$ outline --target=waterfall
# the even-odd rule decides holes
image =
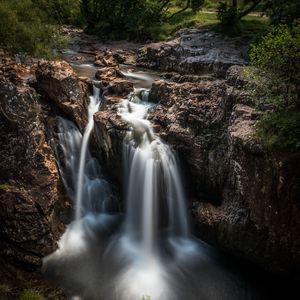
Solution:
[[[92,130],[94,126],[94,121],[93,117],[94,113],[98,111],[100,103],[100,89],[94,86],[93,87],[93,94],[94,95],[90,96],[90,101],[88,109],[88,123],[85,130],[82,141],[80,155],[79,163],[78,178],[76,188],[76,212],[75,219],[78,220],[82,217],[82,207],[83,187],[86,164],[87,148],[90,135]],[[89,187],[88,189],[90,189],[90,185]]]
[[[69,225],[58,243],[58,249],[43,259],[43,268],[44,274],[66,290],[68,299],[89,300],[180,300],[184,299],[193,300],[204,299],[211,300],[222,299],[227,300],[260,299],[245,282],[222,265],[221,261],[217,259],[214,250],[202,242],[192,237],[190,231],[185,196],[176,155],[168,145],[164,143],[154,131],[148,116],[150,109],[155,109],[155,105],[148,102],[149,84],[135,88],[134,92],[120,102],[118,113],[130,128],[123,141],[123,171],[126,206],[124,216],[120,215],[112,206],[112,194],[108,184],[103,177],[99,163],[89,152],[88,143],[94,125],[93,116],[100,106],[99,90],[95,87],[88,109],[88,124],[82,136],[75,124],[59,117],[57,135],[59,143],[55,148],[60,172],[68,194],[75,204],[75,220]],[[149,77],[129,72],[125,73],[131,79],[147,81]]]
[[[93,86],[93,94],[90,98],[90,102],[88,108],[88,123],[82,136],[80,132],[73,122],[60,118],[58,121],[58,134],[59,144],[63,154],[63,162],[58,161],[59,167],[67,192],[74,202],[75,206],[75,220],[79,220],[86,214],[92,212],[104,212],[109,205],[110,193],[109,186],[101,174],[101,169],[96,159],[92,157],[88,149],[88,142],[94,125],[94,121],[93,117],[94,113],[98,111],[101,101],[99,88]]]
[[[151,124],[147,119],[148,110],[152,105],[148,103],[137,103],[136,99],[131,94],[130,99],[136,100],[132,102],[127,99],[123,100],[122,105],[119,110],[120,116],[130,125],[131,129],[127,134],[123,150],[123,162],[125,166],[125,181],[124,185],[127,186],[127,213],[125,221],[126,234],[130,237],[132,241],[140,245],[145,254],[149,255],[157,250],[158,233],[165,229],[169,237],[177,237],[188,238],[189,234],[188,218],[186,208],[186,202],[180,177],[178,167],[176,156],[171,150],[153,131]],[[166,207],[163,212],[159,211],[159,207]],[[161,203],[166,200],[165,206]],[[166,219],[163,223],[162,219]]]

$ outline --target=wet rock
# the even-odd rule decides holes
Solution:
[[[195,74],[199,75],[209,73],[211,73],[218,77],[225,77],[227,69],[233,65],[244,65],[247,61],[247,44],[242,44],[236,39],[224,37],[216,33],[206,29],[185,29],[178,32],[174,39],[169,41],[149,44],[143,47],[138,53],[137,64],[147,68],[171,72],[174,71],[183,74]]]
[[[178,151],[190,193],[197,200],[193,205],[194,214],[198,235],[208,241],[236,255],[256,262],[268,269],[291,274],[299,272],[300,268],[299,240],[300,220],[299,222],[300,207],[297,203],[300,195],[299,172],[300,154],[276,153],[269,152],[257,138],[255,132],[255,126],[259,113],[252,107],[248,105],[247,94],[242,90],[237,88],[243,85],[231,80],[202,81],[195,83],[186,82],[181,84],[159,81],[154,83],[149,96],[159,101],[159,105],[152,115],[152,123],[157,124],[161,136]],[[234,68],[240,72],[239,68]]]
[[[83,130],[87,121],[86,110],[88,103],[88,86],[82,81],[80,81],[76,74],[69,64],[63,61],[47,62],[49,61],[41,61],[36,71],[37,89],[45,98],[52,102],[58,107],[72,120],[78,125],[81,130]]]
[[[229,68],[228,69],[226,73],[226,78],[229,84],[240,88],[244,86],[247,82],[247,78],[246,77],[244,68],[241,66],[234,65]]]
[[[108,50],[106,50],[96,54],[94,63],[96,66],[103,67],[115,67],[119,64],[118,63],[115,58],[112,52]]]
[[[4,257],[27,268],[35,268],[40,267],[42,257],[52,252],[56,247],[56,242],[63,228],[58,212],[63,205],[59,176],[54,156],[51,149],[47,144],[43,122],[44,115],[36,93],[33,89],[27,86],[17,86],[11,82],[0,82],[0,141],[1,145],[0,154],[0,216],[1,220],[0,231],[1,240],[0,245],[0,254]]]
[[[96,73],[95,77],[100,80],[104,88],[104,95],[107,96],[124,96],[124,97],[133,91],[133,83],[126,79],[125,79],[120,70],[118,67],[106,67],[99,69]]]
[[[100,160],[112,178],[120,184],[122,184],[122,166],[121,162],[122,154],[122,147],[124,138],[129,128],[127,124],[121,118],[117,113],[118,108],[119,104],[119,100],[109,98],[109,103],[98,112],[94,116],[94,121],[95,121],[93,137],[96,147],[97,151],[97,155]]]

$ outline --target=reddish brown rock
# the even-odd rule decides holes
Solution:
[[[100,80],[104,88],[104,95],[107,96],[124,96],[124,97],[133,91],[133,83],[126,79],[125,79],[120,70],[118,67],[106,67],[99,69],[96,73],[95,77]]]
[[[103,50],[105,51],[99,52],[96,54],[94,63],[96,66],[103,67],[114,67],[118,66],[118,63],[114,57],[112,52],[108,50]]]
[[[203,239],[235,255],[255,262],[270,270],[292,274],[300,271],[300,240],[299,236],[300,226],[300,208],[298,201],[300,194],[299,178],[300,154],[277,153],[269,152],[257,138],[255,132],[255,126],[259,113],[254,108],[245,91],[239,88],[243,86],[237,79],[240,75],[240,70],[232,68],[227,74],[232,74],[225,80],[203,80],[179,83],[160,81],[154,82],[148,98],[159,103],[152,111],[150,117],[156,132],[176,150],[180,158],[189,194],[193,200],[192,209],[198,235]],[[114,177],[118,176],[117,171],[120,167],[122,140],[124,138],[126,126],[122,127],[120,119],[116,116],[118,101],[109,103],[95,118],[97,141],[102,160]]]
[[[87,85],[82,81],[80,81],[76,74],[69,64],[63,61],[47,62],[49,61],[40,61],[36,72],[37,88],[40,93],[44,95],[44,97],[56,105],[72,120],[83,130],[87,121],[86,112],[86,108],[88,104],[88,90]]]
[[[42,257],[52,252],[56,247],[56,243],[63,228],[62,222],[59,218],[58,210],[62,210],[63,200],[61,196],[59,175],[54,156],[51,149],[47,144],[43,122],[44,115],[36,93],[33,89],[25,86],[17,86],[10,82],[0,82],[0,89],[0,216],[1,220],[0,232],[1,238],[0,254],[8,259],[25,267],[35,268],[40,266]]]
[[[191,194],[199,200],[193,204],[199,236],[225,250],[258,263],[268,269],[292,274],[300,271],[300,240],[299,236],[300,226],[300,207],[297,203],[300,196],[299,172],[300,154],[269,152],[257,138],[255,132],[255,124],[259,114],[253,107],[249,106],[249,101],[244,91],[236,88],[243,85],[232,79],[241,73],[234,73],[229,80],[202,81],[195,83],[178,83],[155,82],[149,97],[159,100],[160,106],[153,113],[153,122],[159,125],[161,136],[178,151]],[[233,87],[227,83],[234,83]]]
[[[170,72],[174,71],[183,74],[194,74],[198,75],[210,73],[218,77],[225,77],[227,69],[233,65],[244,65],[247,61],[247,43],[241,43],[241,41],[233,38],[227,38],[217,33],[207,29],[182,29],[170,40],[157,43],[148,44],[141,48],[138,54],[137,60],[137,64],[143,67]]]

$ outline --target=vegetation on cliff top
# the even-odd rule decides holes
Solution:
[[[300,24],[294,24],[294,26],[280,25],[274,26],[270,32],[257,44],[252,45],[250,52],[250,66],[247,71],[252,83],[250,87],[253,96],[256,100],[258,107],[263,113],[258,123],[257,130],[260,137],[265,141],[267,145],[281,149],[300,150]]]
[[[37,56],[51,56],[51,49],[59,47],[63,42],[59,34],[57,24],[71,24],[83,27],[89,33],[96,34],[105,39],[137,39],[141,40],[154,39],[164,39],[177,30],[181,28],[194,26],[213,25],[219,24],[217,8],[223,5],[222,1],[202,0],[120,0],[113,1],[107,0],[54,0],[50,1],[42,0],[0,0],[0,46],[6,48],[15,53],[25,53]],[[257,32],[260,28],[265,29],[267,19],[252,14],[233,26],[243,29]],[[245,16],[251,10],[253,1],[240,0],[236,1],[238,12],[243,7]],[[225,16],[219,13],[220,24],[219,28],[227,29],[223,20]],[[233,7],[228,0],[227,8]]]
[[[225,1],[207,0],[107,0],[0,0],[0,46],[5,48],[14,53],[33,55],[39,57],[51,57],[54,49],[65,45],[65,40],[60,36],[58,28],[59,24],[72,24],[82,26],[89,33],[97,34],[105,39],[165,39],[172,33],[181,28],[196,26],[210,26],[219,31],[258,38],[264,32],[270,31],[260,42],[252,47],[250,53],[250,64],[253,68],[247,70],[254,83],[251,90],[258,103],[258,107],[263,111],[258,127],[258,132],[268,145],[283,148],[291,147],[298,150],[300,146],[299,137],[299,105],[300,51],[299,24],[295,23],[300,13],[300,2],[296,0],[229,0]],[[269,22],[279,25],[269,31]]]
[[[0,0],[0,46],[4,47],[10,51],[16,53],[25,53],[38,56],[48,57],[52,55],[52,49],[64,45],[64,39],[59,35],[57,27],[48,23],[47,18],[43,11],[36,7],[31,0]]]

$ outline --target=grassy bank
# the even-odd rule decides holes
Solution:
[[[190,8],[184,12],[175,16],[175,17],[168,20],[159,26],[152,28],[153,37],[157,40],[164,40],[168,38],[173,34],[180,29],[185,28],[209,28],[215,31],[220,32],[226,35],[234,35],[239,36],[242,38],[248,38],[250,39],[256,36],[259,36],[264,33],[267,29],[269,25],[269,21],[267,18],[256,15],[249,15],[243,18],[238,26],[233,33],[233,31],[220,26],[220,23],[217,17],[217,12],[213,10],[208,10],[204,9],[199,11],[195,13]]]

